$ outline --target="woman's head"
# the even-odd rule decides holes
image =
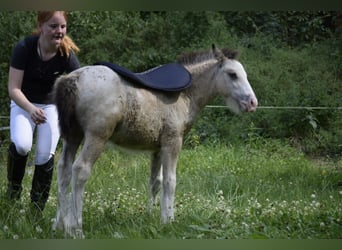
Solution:
[[[55,46],[61,51],[62,55],[66,54],[68,58],[70,54],[70,50],[74,50],[76,53],[80,50],[74,43],[71,38],[66,35],[67,29],[67,13],[64,11],[38,11],[37,18],[37,30],[36,34],[38,34],[44,38],[46,42],[48,42],[51,46]]]
[[[38,14],[37,18],[38,26],[38,32],[49,45],[58,48],[61,44],[64,37],[66,35],[67,29],[66,13],[61,11],[39,11]]]

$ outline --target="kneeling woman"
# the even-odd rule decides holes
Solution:
[[[34,134],[36,130],[35,167],[30,195],[32,203],[39,211],[43,210],[49,195],[54,163],[54,156],[59,138],[58,117],[56,108],[49,98],[55,79],[63,73],[67,73],[79,68],[79,62],[75,54],[79,49],[66,34],[67,24],[67,14],[63,11],[39,11],[37,17],[38,27],[37,32],[21,41],[14,47],[10,63],[8,86],[9,95],[11,99],[10,126],[11,143],[9,146],[7,171],[8,182],[7,195],[8,199],[19,199],[22,189],[22,181],[24,176],[27,159],[32,147]]]

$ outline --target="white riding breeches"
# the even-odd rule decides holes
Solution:
[[[46,163],[55,153],[56,148],[59,140],[60,134],[58,123],[58,115],[57,110],[55,105],[51,104],[33,104],[36,106],[44,110],[46,118],[46,122],[42,124],[38,125],[35,124],[28,113],[17,105],[14,101],[11,101],[10,122],[10,133],[11,141],[15,144],[18,154],[23,155],[27,155],[31,151],[33,143],[33,138],[36,134],[35,155],[35,165],[42,165]]]

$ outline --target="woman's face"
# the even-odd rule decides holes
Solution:
[[[52,46],[57,47],[61,44],[63,38],[66,33],[67,29],[67,23],[65,18],[63,14],[63,12],[58,12],[57,10],[49,20],[45,22],[40,24],[39,26],[41,33],[40,33],[44,40]]]

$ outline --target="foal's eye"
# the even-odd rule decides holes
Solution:
[[[237,74],[235,73],[228,73],[229,77],[233,80],[236,80],[237,78]]]

